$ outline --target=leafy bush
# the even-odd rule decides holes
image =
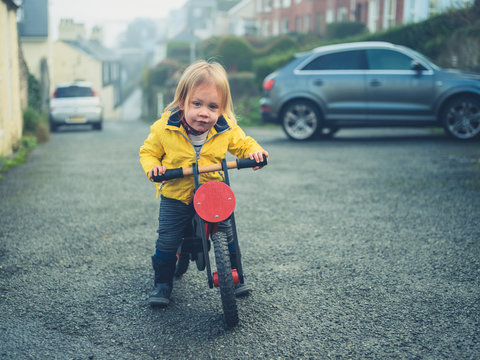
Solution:
[[[151,120],[157,119],[157,114],[163,109],[157,109],[157,97],[159,93],[163,94],[165,100],[170,101],[173,97],[177,82],[179,78],[181,71],[185,66],[176,60],[166,58],[154,68],[144,70],[142,75],[143,107],[144,116]]]
[[[174,59],[183,64],[189,64],[190,62],[190,51],[191,53],[190,43],[186,42],[169,42],[167,46],[167,57],[171,59]]]
[[[282,54],[272,55],[272,56],[260,58],[254,61],[253,67],[253,71],[255,75],[255,80],[257,88],[260,89],[262,85],[263,79],[269,74],[277,70],[286,64],[293,59],[295,53],[294,51],[290,51]]]
[[[12,155],[8,157],[3,157],[5,156],[0,157],[0,181],[3,177],[3,173],[12,167],[17,166],[25,162],[27,156],[32,149],[37,146],[37,139],[33,136],[23,136],[20,142]]]
[[[208,60],[213,59],[217,59],[218,57],[218,45],[222,39],[221,37],[212,37],[208,39],[203,41],[200,46],[200,53],[201,57]]]
[[[244,97],[238,100],[239,101],[234,101],[235,105],[235,109],[237,120],[240,126],[257,126],[262,124],[260,116],[259,105],[261,99],[257,96],[251,96],[249,97]]]
[[[29,136],[34,136],[38,143],[43,143],[49,140],[49,133],[47,121],[47,116],[41,113],[35,109],[29,107],[23,111],[23,134]]]
[[[38,126],[42,121],[42,117],[40,113],[36,110],[30,107],[28,107],[23,113],[23,133],[28,132],[32,133],[35,132]]]
[[[249,72],[245,72],[241,73],[235,73],[229,74],[229,81],[232,97],[234,101],[240,98],[252,96],[257,96],[259,92],[255,82],[255,77],[253,73]]]
[[[298,41],[291,36],[282,36],[277,38],[263,49],[259,51],[259,56],[271,55],[288,52],[291,52],[299,49]]]
[[[40,112],[41,112],[42,108],[41,91],[41,86],[39,81],[30,73],[28,73],[28,106]]]
[[[217,52],[218,50],[218,60],[223,63],[227,71],[227,72],[242,71],[250,71],[252,66],[252,60],[255,54],[254,50],[246,40],[242,38],[233,36],[223,38],[218,45]]]

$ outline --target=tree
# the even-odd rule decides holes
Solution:
[[[141,48],[145,50],[152,50],[150,49],[155,42],[157,35],[157,30],[156,25],[153,20],[140,18],[137,18],[130,23],[127,28],[121,40],[121,47]]]

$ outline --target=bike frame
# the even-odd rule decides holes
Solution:
[[[199,225],[202,242],[202,247],[206,270],[208,284],[210,288],[214,288],[214,284],[209,255],[208,238],[218,230],[218,224],[205,221],[196,213],[193,220],[195,222]],[[243,284],[244,280],[243,269],[241,261],[241,255],[236,228],[234,212],[225,220],[230,219],[231,223],[234,244],[237,263],[237,270],[239,282]],[[198,162],[192,165],[195,182],[195,193],[201,185],[199,178],[200,173],[198,170]],[[222,182],[229,186],[230,186],[227,163],[225,159],[222,162],[222,170],[224,174],[224,179]]]

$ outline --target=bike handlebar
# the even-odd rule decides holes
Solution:
[[[165,173],[161,175],[152,176],[152,181],[156,182],[160,182],[183,177],[193,175],[193,168],[176,168],[174,169],[167,169]],[[258,166],[262,167],[267,165],[267,159],[265,155],[263,155],[263,160],[257,163],[256,160],[252,160],[248,158],[240,159],[235,159],[237,160],[227,162],[227,169],[237,168],[239,170],[245,168],[252,168]],[[204,173],[222,170],[222,164],[214,164],[201,167],[198,167],[198,173]]]

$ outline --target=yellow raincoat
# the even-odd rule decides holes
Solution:
[[[180,123],[180,112],[172,113],[168,110],[151,126],[149,135],[140,149],[140,162],[146,174],[155,166],[164,166],[168,169],[179,168],[190,168],[196,159],[196,153],[184,128]],[[199,166],[202,166],[219,163],[226,157],[227,151],[239,158],[246,158],[250,152],[264,151],[261,146],[252,138],[245,135],[244,131],[225,116],[220,116],[215,126],[210,129],[205,143],[202,148],[198,162]],[[160,183],[155,184],[157,191],[157,198],[159,193],[168,198],[178,199],[188,205],[192,202],[195,185],[193,175],[183,178],[170,180],[162,187]],[[200,174],[200,183],[215,180],[224,180],[219,172]]]

